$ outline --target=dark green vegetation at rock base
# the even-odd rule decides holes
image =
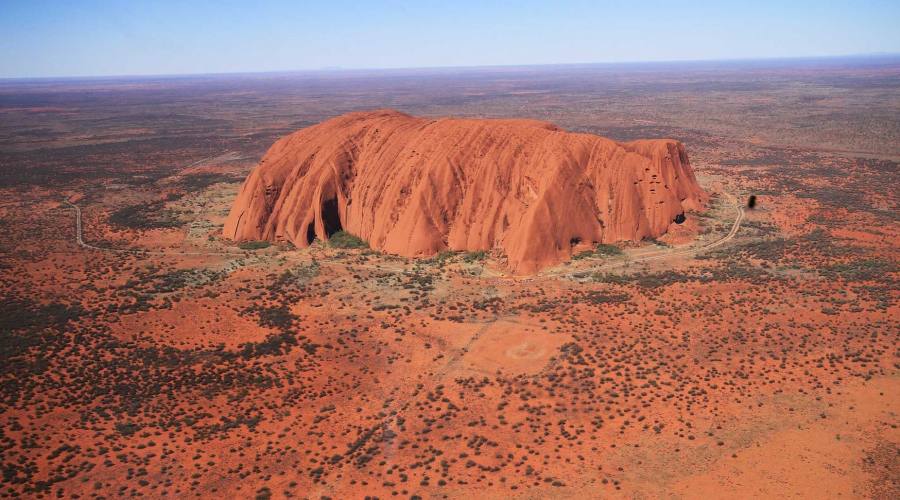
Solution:
[[[346,249],[364,249],[369,248],[368,243],[360,238],[345,231],[337,231],[328,238],[328,246],[333,248]]]
[[[240,242],[238,245],[239,249],[251,251],[268,248],[272,244],[268,241],[264,241],[261,240],[257,241],[248,241]]]
[[[486,259],[489,254],[485,251],[464,251],[444,250],[429,258],[420,260],[422,263],[440,266],[453,262],[473,263],[482,261]]]
[[[578,260],[597,257],[608,257],[620,255],[623,253],[621,249],[615,245],[605,244],[597,244],[593,250],[588,250],[580,252],[572,257],[573,260]]]

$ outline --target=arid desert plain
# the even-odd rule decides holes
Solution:
[[[753,62],[681,63],[288,73],[179,77],[0,81],[0,466],[1,497],[438,498],[900,498],[900,263],[900,59],[887,57]],[[533,266],[495,246],[477,251],[435,250],[432,255],[403,256],[389,237],[380,246],[354,235],[345,219],[336,232],[322,216],[296,238],[233,239],[223,232],[243,182],[278,138],[345,113],[390,109],[426,120],[444,117],[526,119],[554,124],[547,133],[595,134],[619,142],[662,138],[682,143],[695,175],[697,204],[659,236],[596,242],[574,237]],[[402,219],[366,231],[391,231]]]

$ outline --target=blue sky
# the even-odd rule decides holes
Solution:
[[[859,0],[855,1],[802,0],[710,1],[494,1],[442,0],[358,2],[251,1],[85,0],[74,1],[0,0],[0,77],[172,74],[296,70],[328,68],[379,68],[570,63],[728,59],[817,56],[900,52],[900,1]]]

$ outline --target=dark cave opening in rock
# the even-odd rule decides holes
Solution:
[[[306,241],[307,245],[311,244],[315,239],[315,224],[314,222],[310,222],[307,227],[306,234]]]
[[[686,218],[684,214],[685,213],[681,213],[675,216],[674,222],[677,224],[681,224],[685,222]]]
[[[326,237],[330,237],[336,233],[343,230],[339,214],[337,198],[333,198],[328,200],[325,200],[322,206],[322,218],[325,231]]]

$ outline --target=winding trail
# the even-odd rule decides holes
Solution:
[[[745,215],[743,208],[734,195],[723,191],[723,195],[732,203],[735,211],[735,219],[730,231],[723,237],[701,246],[675,249],[665,249],[647,252],[640,255],[623,260],[606,263],[590,268],[591,271],[604,270],[611,270],[639,263],[659,260],[682,255],[694,255],[721,246],[734,238],[737,234]],[[247,251],[228,252],[218,251],[164,251],[140,249],[121,249],[97,246],[85,242],[83,238],[83,215],[79,206],[67,200],[62,201],[75,210],[76,228],[75,240],[80,247],[91,250],[125,254],[172,256],[227,256],[244,257],[253,255]],[[572,278],[589,270],[555,269],[529,276],[494,276],[493,279],[523,282],[536,281],[563,277]],[[392,270],[383,266],[359,263],[347,264],[326,263],[330,265],[340,265],[380,271]]]
[[[217,252],[213,251],[199,252],[177,251],[158,251],[142,249],[122,249],[96,246],[85,242],[83,239],[83,219],[82,212],[79,206],[72,203],[67,200],[63,202],[74,209],[76,216],[76,243],[82,248],[113,253],[126,254],[166,255],[171,256],[181,255],[186,256],[204,256],[208,255],[221,256],[245,256],[249,254],[243,252]]]
[[[616,269],[640,263],[664,259],[677,256],[693,256],[720,246],[732,240],[737,234],[745,215],[742,205],[735,196],[722,190],[723,195],[731,202],[735,211],[735,219],[729,232],[723,237],[698,247],[672,248],[650,251],[622,260],[609,262],[583,270],[559,269],[552,269],[545,272],[540,272],[532,277],[499,277],[521,281],[534,281],[542,279],[564,277],[571,278],[588,271],[609,270]]]

